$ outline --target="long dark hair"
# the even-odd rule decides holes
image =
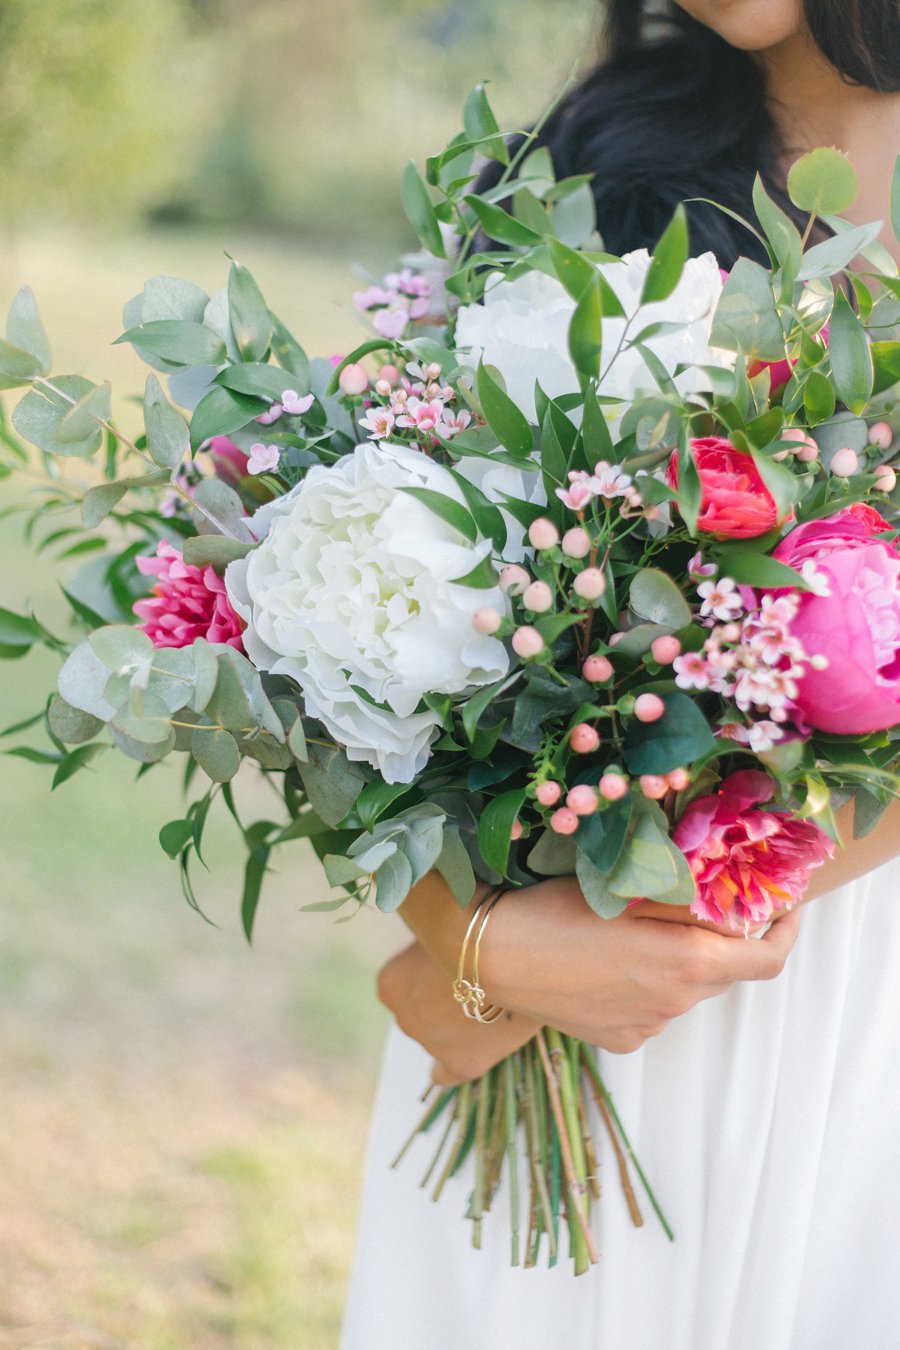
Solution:
[[[766,103],[760,71],[752,60],[668,0],[607,0],[603,61],[563,102],[540,137],[550,150],[559,176],[592,172],[600,232],[613,253],[656,244],[678,201],[706,196],[752,220],[751,189],[757,171],[785,209],[791,209],[775,171],[781,147]],[[804,0],[808,25],[821,51],[847,81],[882,91],[900,90],[900,0]],[[715,208],[694,202],[689,208],[692,252],[714,251],[723,267],[730,267],[740,254],[759,257],[759,245],[743,227]]]

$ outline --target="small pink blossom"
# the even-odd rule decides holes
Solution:
[[[281,400],[284,411],[290,415],[302,416],[311,408],[315,397],[311,394],[301,396],[296,390],[288,389],[282,392]]]
[[[166,541],[160,541],[155,556],[138,556],[135,561],[142,575],[156,577],[152,595],[135,602],[134,611],[144,621],[139,627],[150,639],[155,647],[164,648],[190,646],[199,636],[212,643],[224,643],[243,652],[242,623],[229,602],[224,581],[210,565],[202,568],[184,562],[182,554]]]
[[[566,488],[559,488],[555,490],[557,497],[570,509],[577,512],[585,510],[595,495],[592,485],[590,476],[584,471],[570,471],[569,476],[570,486]]]
[[[697,551],[693,556],[689,562],[687,568],[688,574],[691,579],[715,577],[718,569],[717,564],[713,562],[705,563],[703,561],[701,552]]]
[[[407,400],[405,412],[397,417],[397,426],[414,429],[420,433],[433,432],[441,421],[444,410],[444,404],[439,400],[424,401],[414,397]]]
[[[614,464],[609,464],[605,459],[601,459],[594,469],[591,485],[595,496],[608,498],[617,497],[624,497],[631,486],[631,475],[624,472]]]
[[[710,670],[705,656],[699,652],[687,652],[677,657],[673,663],[673,667],[676,673],[676,684],[683,689],[692,689],[704,690],[710,687]]]
[[[369,439],[382,439],[390,436],[395,426],[396,418],[390,408],[378,407],[371,407],[360,421],[360,426],[365,428],[369,433]]]
[[[270,425],[277,421],[282,415],[284,409],[282,404],[278,402],[273,402],[265,413],[260,414],[254,419],[258,424],[265,425]]]
[[[743,611],[743,603],[735,582],[732,578],[726,576],[714,581],[710,580],[701,583],[698,588],[698,593],[703,601],[700,611],[702,618],[711,616],[724,622],[733,619]]]
[[[376,311],[372,318],[372,323],[379,335],[390,339],[397,340],[404,336],[409,323],[409,315],[406,309],[398,308],[384,308]]]
[[[250,475],[258,475],[264,473],[273,472],[277,469],[281,453],[279,447],[273,444],[268,445],[258,442],[251,446],[247,468]]]
[[[444,439],[449,439],[465,431],[471,423],[472,419],[471,413],[464,409],[459,410],[455,413],[451,413],[445,408],[442,413],[441,418],[435,428],[435,434]]]

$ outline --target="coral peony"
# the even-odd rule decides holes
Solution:
[[[719,437],[691,439],[690,449],[701,483],[701,506],[697,524],[698,530],[725,538],[751,538],[768,532],[780,523],[775,501],[762,479],[751,455],[740,451],[727,440]],[[673,451],[668,464],[666,478],[669,486],[678,490],[678,455]]]
[[[694,915],[736,931],[746,931],[750,925],[766,922],[774,912],[801,899],[812,871],[833,855],[834,844],[822,830],[812,822],[772,809],[760,809],[773,796],[773,783],[766,773],[750,770],[736,772],[724,781],[717,793],[698,798],[690,804],[674,830],[673,840],[686,856],[697,885],[697,894],[691,908]]]
[[[800,680],[795,701],[806,723],[819,730],[856,736],[900,725],[900,553],[894,543],[876,537],[891,527],[873,508],[858,502],[823,520],[811,521],[792,530],[773,551],[776,558],[798,569],[810,561],[825,578],[827,593],[803,592],[789,630],[813,661]]]
[[[135,603],[134,612],[145,621],[140,627],[157,648],[185,647],[201,636],[211,643],[224,643],[243,652],[242,623],[229,602],[224,581],[210,565],[202,568],[184,562],[182,554],[163,540],[158,546],[156,556],[137,556],[136,563],[141,574],[158,578],[152,595]]]

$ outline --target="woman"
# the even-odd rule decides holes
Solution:
[[[382,972],[381,993],[413,1040],[394,1034],[372,1139],[358,1262],[345,1325],[344,1350],[446,1350],[463,1344],[588,1350],[835,1350],[850,1343],[886,1350],[900,1345],[900,1209],[895,1201],[900,1175],[900,916],[894,895],[900,886],[900,809],[895,804],[869,839],[851,843],[816,876],[816,893],[830,896],[806,909],[790,966],[776,981],[802,922],[796,913],[780,919],[760,942],[744,942],[674,921],[672,912],[642,905],[609,923],[596,920],[571,880],[544,882],[497,906],[481,970],[489,999],[514,1012],[489,1028],[464,1021],[448,985],[467,921],[438,878],[427,878],[402,911],[417,940]],[[748,217],[756,172],[782,200],[785,169],[805,149],[832,143],[849,153],[862,181],[854,219],[886,218],[894,156],[900,145],[900,5],[894,0],[683,0],[676,7],[615,0],[608,8],[608,59],[567,101],[545,134],[560,173],[593,172],[601,232],[613,251],[653,245],[679,199],[710,197]],[[643,1230],[632,1229],[610,1168],[597,1221],[602,1264],[576,1283],[564,1262],[555,1270],[510,1271],[502,1203],[486,1222],[486,1250],[474,1252],[461,1217],[469,1187],[464,1180],[436,1206],[414,1186],[417,1162],[390,1174],[388,1160],[415,1116],[414,1093],[431,1069],[440,1083],[476,1076],[523,1042],[545,1022],[603,1047],[604,1072],[678,1236],[671,1246],[651,1218]],[[755,243],[730,217],[698,203],[690,207],[693,252],[713,248],[725,268]],[[882,242],[899,256],[889,230]]]

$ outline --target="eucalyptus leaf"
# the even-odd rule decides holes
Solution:
[[[464,908],[471,900],[476,884],[476,877],[466,849],[461,838],[459,828],[449,823],[444,827],[441,851],[434,865],[449,887],[458,903]]]
[[[109,670],[95,654],[88,643],[84,642],[71,653],[60,670],[57,681],[58,692],[68,704],[107,723],[115,714],[116,708],[104,695],[109,676]]]
[[[233,261],[230,269],[228,283],[228,299],[232,333],[243,361],[255,362],[264,358],[269,349],[273,334],[273,323],[261,291],[249,270],[237,261]]]
[[[855,200],[859,187],[856,172],[846,155],[834,148],[820,147],[804,155],[794,163],[788,173],[787,186],[789,195],[796,206],[805,211],[818,215],[843,213]]]
[[[635,775],[661,775],[699,760],[715,750],[716,743],[706,718],[693,700],[683,693],[677,692],[663,696],[665,711],[660,719],[650,724],[632,720],[625,736],[624,759],[629,772]]]
[[[103,438],[102,429],[94,423],[94,430],[80,442],[61,442],[57,440],[57,432],[63,419],[71,408],[73,402],[77,402],[96,387],[80,376],[59,376],[53,382],[55,387],[52,391],[43,384],[39,390],[32,390],[22,399],[13,412],[12,421],[15,428],[23,438],[47,453],[55,455],[89,457],[100,448]]]
[[[351,810],[367,781],[359,767],[351,763],[339,747],[324,747],[309,740],[308,744],[309,760],[297,767],[311,805],[316,814],[327,824],[336,827]]]
[[[60,696],[54,696],[49,706],[47,715],[50,729],[54,736],[65,744],[78,745],[92,740],[105,725],[101,719],[73,706]]]
[[[108,422],[111,415],[111,385],[106,382],[92,388],[72,407],[62,417],[55,434],[57,445],[68,446],[81,444],[89,440],[96,431],[99,424]]]
[[[115,340],[115,344],[127,343],[163,358],[175,365],[217,365],[226,358],[226,349],[223,340],[205,324],[178,320],[150,320],[128,330]]]
[[[240,768],[241,757],[234,736],[227,731],[214,728],[199,727],[194,730],[191,740],[191,753],[211,780],[217,783],[224,783],[233,778]]]
[[[656,568],[644,568],[634,574],[629,593],[629,604],[634,613],[643,619],[654,624],[663,625],[675,630],[685,627],[691,622],[692,616],[691,608],[677,585],[667,574]]]
[[[155,464],[164,469],[175,469],[190,448],[190,432],[184,419],[169,403],[156,377],[151,374],[146,381],[144,399],[144,414],[148,453]]]
[[[375,874],[376,898],[376,905],[382,912],[389,913],[394,912],[405,900],[412,886],[412,870],[409,860],[403,852],[399,850],[382,864]]]
[[[183,557],[186,563],[200,567],[211,565],[217,568],[225,567],[229,563],[247,556],[253,549],[255,545],[230,538],[224,535],[208,534],[187,537],[184,542]]]
[[[51,356],[48,339],[40,318],[34,293],[28,286],[21,288],[14,298],[8,314],[6,329],[6,336],[11,345],[29,353],[37,360],[40,374],[48,374],[51,366]]]

